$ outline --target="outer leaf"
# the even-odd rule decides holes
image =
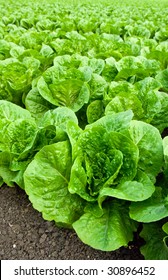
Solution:
[[[72,148],[72,160],[74,160],[74,148],[79,137],[83,130],[74,122],[72,121],[68,121],[67,126],[67,132]]]
[[[103,106],[103,102],[100,100],[93,100],[95,101],[91,102],[87,108],[86,115],[87,113],[87,119],[89,124],[94,122],[96,121],[103,116],[104,110]]]
[[[164,155],[164,165],[165,175],[168,176],[168,136],[164,137],[163,141]]]
[[[7,144],[11,154],[15,157],[19,159],[23,159],[23,158],[27,157],[28,153],[32,147],[34,143],[36,136],[37,132],[37,128],[36,123],[32,120],[26,120],[18,119],[10,124],[7,128],[4,140]]]
[[[164,91],[168,92],[168,69],[166,69],[158,73],[157,77],[156,75],[156,80],[161,83],[161,86]]]
[[[133,117],[133,114],[131,110],[129,110],[127,111],[114,114],[110,114],[101,118],[95,122],[91,124],[86,126],[86,128],[96,127],[99,126],[104,128],[107,132],[114,131],[122,132],[122,130],[128,129],[128,128]]]
[[[138,93],[138,97],[141,101],[144,112],[143,120],[146,122],[150,123],[156,115],[160,112],[161,108],[161,103],[159,98],[156,92],[152,90],[151,91],[145,92],[140,92]]]
[[[50,109],[54,108],[54,106],[42,97],[39,93],[37,88],[33,88],[27,95],[25,100],[25,104],[26,108],[31,114],[34,118],[38,119],[43,116],[45,112],[46,112]]]
[[[159,90],[161,88],[161,84],[155,79],[151,77],[148,77],[136,83],[135,84],[135,88],[138,89],[139,93],[140,91],[140,96],[144,97],[143,96],[143,94],[144,94],[152,90]]]
[[[146,200],[145,201],[132,203],[130,207],[130,217],[135,220],[140,222],[144,222],[147,223],[157,221],[162,219],[166,217],[168,217],[168,196],[166,197],[163,196],[161,188],[157,187],[156,190],[152,196],[152,197]]]
[[[103,59],[99,59],[93,58],[89,60],[89,66],[92,68],[93,72],[97,74],[101,74],[102,70],[103,71],[105,64],[104,60]]]
[[[119,94],[110,101],[106,107],[105,112],[106,116],[108,114],[114,114],[120,112],[122,112],[128,110],[132,110],[134,114],[134,118],[137,119],[135,120],[142,119],[143,115],[143,110],[141,102],[135,94],[131,94],[133,95],[124,92]]]
[[[117,95],[123,93],[124,95],[127,94],[128,96],[136,93],[134,86],[130,83],[126,81],[124,81],[122,80],[117,82],[113,81],[111,82],[108,89],[108,94],[104,96],[107,101],[111,101],[111,99],[115,97]]]
[[[141,252],[145,257],[145,259],[150,260],[168,260],[168,247],[166,243],[165,242],[166,235],[163,231],[161,225],[162,227],[162,223],[157,222],[159,223],[155,223],[145,224],[143,225],[143,229],[140,235],[141,237],[145,239],[146,243],[145,245],[141,247]]]
[[[14,186],[13,178],[14,180],[14,178],[17,174],[17,172],[12,172],[9,167],[10,165],[11,158],[10,157],[10,153],[6,152],[0,152],[0,173],[1,183],[0,185],[4,183],[5,183],[9,186]]]
[[[92,77],[92,78],[89,84],[90,88],[90,99],[93,100],[99,99],[103,99],[103,97],[107,90],[107,87],[108,85],[103,77],[97,74],[93,74]]]
[[[126,181],[120,184],[115,188],[106,188],[106,187],[101,190],[100,191],[99,197],[99,201],[102,201],[102,199],[104,196],[108,196],[131,201],[142,201],[150,197],[154,191],[155,189],[154,185],[153,184],[150,180],[146,174],[139,170],[138,173],[133,181]]]
[[[20,119],[30,119],[31,117],[31,113],[26,110],[10,102],[4,100],[0,100],[0,129],[1,131],[8,125],[19,118]]]
[[[116,77],[115,80],[126,79],[135,75],[136,77],[141,79],[146,77],[150,76],[160,70],[160,65],[158,61],[154,60],[150,60],[145,58],[146,57],[140,56],[136,57],[132,56],[125,56],[118,62],[116,64],[117,69],[119,72]]]
[[[104,212],[102,216],[94,215],[94,209],[95,205],[93,205],[93,212],[89,211],[90,212],[84,214],[80,219],[73,223],[73,227],[81,240],[88,245],[96,249],[106,251],[110,251],[115,250],[122,246],[127,246],[128,242],[133,239],[133,232],[135,229],[135,224],[129,219],[127,205],[114,200],[112,200],[107,203],[104,207]]]
[[[35,209],[42,212],[44,219],[53,220],[57,223],[65,226],[70,226],[75,220],[79,218],[83,211],[83,203],[81,199],[77,196],[69,193],[67,188],[70,174],[71,162],[71,156],[69,142],[65,141],[43,147],[36,155],[33,161],[29,165],[26,170],[24,175],[25,187],[26,192]]]
[[[154,177],[158,174],[161,169],[163,161],[163,148],[162,139],[160,134],[158,130],[154,127],[150,125],[140,121],[132,121],[130,126],[129,131],[134,143],[138,146],[140,156],[138,164],[138,167],[142,170],[150,177]]]
[[[0,188],[4,183],[4,181],[2,177],[0,177]]]
[[[54,125],[57,127],[59,127],[65,131],[66,131],[67,125],[67,124],[69,121],[73,121],[76,124],[78,124],[78,120],[74,112],[70,109],[66,107],[59,107],[53,110],[48,110],[41,119],[39,123],[40,128],[41,127],[45,127],[50,125]]]
[[[168,127],[168,95],[167,93],[158,91],[157,93],[156,93],[160,102],[161,106],[160,110],[155,114],[151,123],[154,126],[158,128],[161,133],[162,133],[164,129]]]
[[[39,127],[41,127],[45,128],[51,126],[55,126],[56,130],[56,135],[55,142],[67,140],[67,127],[69,122],[73,123],[74,125],[77,124],[78,124],[78,120],[74,112],[70,109],[66,107],[59,107],[55,109],[47,111],[44,115],[40,120],[39,123]]]

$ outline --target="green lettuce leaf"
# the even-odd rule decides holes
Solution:
[[[94,122],[101,118],[102,117],[104,113],[104,109],[103,102],[100,100],[95,100],[89,104],[87,108],[86,115],[87,113],[87,120],[89,124]]]
[[[128,128],[133,117],[133,112],[130,110],[126,110],[128,111],[121,112],[114,114],[110,114],[99,119],[93,123],[86,126],[86,130],[88,128],[96,127],[99,126],[104,128],[106,132],[114,131],[121,132],[127,129],[129,129]]]
[[[116,81],[123,79],[127,80],[129,78],[134,76],[139,80],[157,73],[160,69],[160,63],[156,60],[151,60],[144,58],[146,57],[140,56],[135,57],[133,56],[125,56],[116,63],[116,67],[118,71],[118,73],[116,77],[115,78]]]
[[[135,177],[133,181],[126,181],[122,183],[118,184],[116,188],[111,187],[105,187],[100,190],[100,195],[99,193],[98,201],[101,202],[105,199],[104,198],[109,196],[130,201],[141,201],[145,200],[150,197],[155,190],[155,188],[153,184],[145,173],[139,170]]]
[[[94,212],[99,213],[95,208],[99,207],[93,204],[92,211],[87,212],[80,217],[80,219],[73,223],[73,227],[75,230],[79,238],[86,244],[96,249],[104,251],[110,251],[115,250],[122,246],[127,246],[128,242],[133,239],[133,233],[136,229],[135,223],[129,219],[127,204],[123,203],[119,203],[117,200],[112,200],[105,204],[103,208],[103,214],[98,215]]]
[[[143,226],[143,229],[140,235],[146,242],[146,244],[141,247],[141,252],[144,256],[146,260],[168,260],[168,248],[166,240],[168,238],[166,234],[163,230],[162,226],[163,222],[157,222],[155,223],[144,224]]]
[[[168,194],[166,197],[162,192],[162,188],[158,187],[156,187],[156,189],[153,195],[145,201],[132,203],[130,207],[130,217],[135,220],[141,222],[147,223],[157,221],[162,219],[166,217],[168,217]]]
[[[168,136],[166,136],[165,138],[164,136],[163,142],[164,156],[164,172],[166,176],[167,179],[168,177]]]
[[[107,91],[108,84],[107,83],[103,77],[97,74],[92,74],[92,77],[89,83],[90,89],[90,100],[94,100],[98,99],[102,100],[104,95]]]
[[[41,119],[40,118],[39,125],[40,127],[44,127],[50,125],[55,125],[57,128],[58,126],[64,130],[66,130],[67,126],[67,123],[70,121],[75,122],[73,123],[78,124],[78,120],[75,114],[71,109],[64,107],[59,107],[53,110],[49,110],[45,113]]]
[[[135,94],[131,94],[133,95],[123,92],[121,92],[111,100],[108,104],[105,109],[105,115],[112,114],[129,110],[132,110],[134,114],[134,119],[139,120],[141,120],[144,116],[144,111],[141,103],[137,96]]]
[[[4,100],[0,100],[0,131],[3,131],[9,124],[18,119],[31,119],[31,115],[30,112],[10,102]]]
[[[45,128],[49,127],[54,126],[56,130],[56,136],[53,141],[55,140],[55,142],[67,140],[67,135],[68,123],[71,122],[74,124],[78,124],[78,120],[74,112],[70,109],[66,107],[59,107],[53,110],[48,110],[39,121],[38,124],[40,128]]]
[[[158,91],[158,92],[155,93],[157,94],[160,104],[160,108],[155,114],[151,122],[151,124],[159,129],[160,133],[162,133],[164,129],[168,127],[168,95],[167,93]]]
[[[6,152],[0,152],[0,175],[1,181],[0,185],[2,185],[4,183],[11,187],[15,186],[14,185],[14,178],[16,177],[17,173],[18,172],[14,172],[10,170],[10,168],[11,158],[10,153],[5,151]]]
[[[18,119],[10,124],[9,125],[6,130],[6,132],[4,138],[4,144],[6,143],[7,151],[8,149],[13,157],[13,158],[22,160],[27,158],[28,154],[34,143],[36,136],[37,132],[37,128],[36,124],[34,120],[23,120]]]
[[[44,219],[49,220],[53,220],[59,225],[70,227],[73,222],[79,218],[83,211],[83,201],[78,196],[70,194],[68,191],[68,185],[70,174],[71,164],[71,159],[70,146],[68,141],[65,141],[43,147],[36,155],[33,161],[29,165],[26,170],[24,174],[25,190],[28,195],[30,200],[32,203],[34,208],[41,212],[42,212]]]
[[[37,88],[32,88],[34,89],[30,90],[25,99],[25,106],[26,108],[31,114],[34,118],[39,119],[49,110],[54,108],[54,106],[42,97],[39,93]]]
[[[156,76],[156,79],[159,83],[160,81],[161,87],[163,90],[164,91],[168,92],[168,70],[166,69],[162,70],[164,71],[159,72]]]
[[[154,180],[156,175],[161,171],[161,169],[163,162],[163,148],[162,139],[158,129],[157,129],[151,125],[140,121],[134,121],[136,120],[132,121],[129,128],[129,132],[131,137],[133,141],[137,146],[139,150],[140,158],[139,156],[138,167]]]

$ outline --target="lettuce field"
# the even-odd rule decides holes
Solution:
[[[73,229],[81,241],[97,250],[114,251],[123,246],[127,246],[137,232],[144,241],[141,251],[145,259],[156,260],[168,260],[168,254],[168,3],[164,1],[152,1],[137,3],[129,1],[84,1],[28,1],[3,1],[0,5],[0,185],[17,186],[25,190],[33,207],[40,212],[45,220],[54,221],[56,226]]]

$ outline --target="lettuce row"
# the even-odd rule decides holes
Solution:
[[[1,153],[3,161],[1,165],[0,176],[9,185],[18,184],[25,189],[34,208],[43,213],[44,219],[54,220],[58,226],[73,227],[82,241],[97,249],[104,250],[114,250],[127,244],[133,237],[133,232],[137,230],[138,221],[145,222],[152,222],[164,218],[167,214],[163,206],[160,211],[152,213],[150,221],[146,221],[147,214],[139,218],[138,212],[141,207],[151,212],[150,208],[152,203],[157,206],[153,197],[159,188],[155,187],[156,177],[161,171],[163,164],[163,148],[162,139],[158,130],[145,122],[132,120],[133,116],[132,111],[110,114],[89,125],[83,130],[78,125],[78,121],[73,111],[65,107],[48,110],[37,124],[27,111],[7,101],[1,101],[1,122],[3,126],[3,131],[1,143]],[[10,155],[5,163],[5,154]],[[164,193],[165,208],[167,197]],[[92,226],[87,230],[86,224]],[[11,108],[13,113],[8,117]],[[125,235],[122,234],[125,225]],[[122,208],[126,210],[124,216]],[[92,238],[99,235],[99,239]],[[10,179],[9,183],[6,178]]]
[[[133,239],[133,233],[137,228],[138,222],[153,222],[167,217],[166,204],[167,198],[166,193],[162,194],[162,187],[155,187],[156,177],[161,171],[163,164],[163,147],[166,152],[166,137],[163,145],[159,131],[154,127],[144,122],[132,120],[133,116],[132,110],[114,114],[109,114],[82,129],[78,125],[78,121],[73,111],[66,107],[61,107],[47,111],[37,123],[27,110],[23,109],[18,106],[7,101],[0,101],[1,129],[1,163],[0,174],[2,181],[12,186],[16,183],[25,189],[34,208],[43,213],[44,219],[54,220],[58,226],[73,227],[82,241],[97,249],[104,250],[114,250],[122,246],[126,246],[129,241]],[[93,238],[94,235],[100,237],[97,239]]]

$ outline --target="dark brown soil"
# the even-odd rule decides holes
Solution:
[[[13,260],[20,260],[24,259],[31,260],[37,259],[38,260],[49,260],[53,259],[62,260],[84,260],[88,259],[93,260],[93,259],[98,260],[99,259],[103,260],[107,259],[112,260],[140,260],[144,258],[140,253],[139,248],[141,241],[137,238],[132,242],[128,248],[122,248],[113,252],[104,252],[95,250],[84,244],[79,240],[74,231],[70,230],[57,228],[54,223],[43,220],[40,213],[33,209],[24,191],[18,188],[11,188],[4,186],[0,188],[0,259]]]

